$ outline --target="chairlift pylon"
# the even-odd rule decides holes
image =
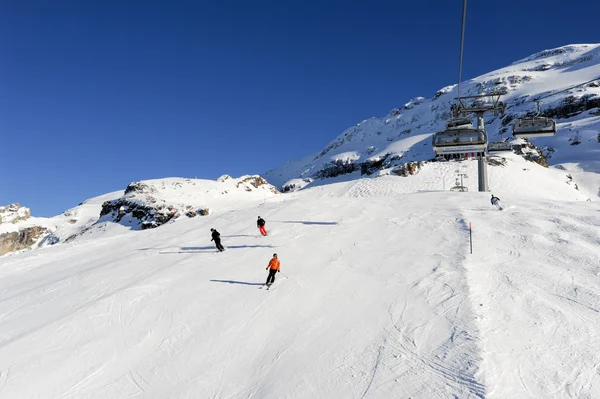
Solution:
[[[548,137],[556,135],[556,122],[551,118],[539,116],[540,112],[540,107],[539,100],[536,100],[538,111],[536,115],[532,117],[522,118],[517,119],[513,125],[513,136],[519,138],[542,137]]]

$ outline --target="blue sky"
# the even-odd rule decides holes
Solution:
[[[461,0],[408,2],[257,1],[35,1],[5,1],[0,7],[0,128],[2,143],[0,185],[0,204],[18,202],[31,208],[34,215],[50,217],[92,196],[123,189],[131,181],[172,176],[195,177],[213,179],[225,173],[235,175],[262,173],[293,159],[317,152],[345,129],[369,117],[381,116],[415,96],[431,97],[437,89],[456,82],[462,6]],[[546,48],[598,41],[597,20],[600,4],[593,1],[508,1],[500,2],[470,1],[467,14],[463,79],[474,77]]]

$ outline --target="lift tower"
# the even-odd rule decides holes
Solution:
[[[506,109],[506,105],[500,101],[501,94],[485,94],[481,95],[459,97],[455,98],[457,104],[453,109],[453,119],[467,118],[471,114],[475,114],[477,121],[477,129],[485,132],[484,113],[492,113],[493,116],[497,116],[500,112],[503,116]],[[478,191],[482,192],[489,191],[488,182],[486,156],[485,151],[478,154]]]

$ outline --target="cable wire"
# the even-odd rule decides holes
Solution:
[[[458,86],[457,90],[458,92],[458,96],[460,99],[460,88],[462,72],[463,51],[464,47],[465,24],[466,20],[466,14],[467,0],[463,0],[463,12],[462,16],[461,39],[460,50],[459,63]]]

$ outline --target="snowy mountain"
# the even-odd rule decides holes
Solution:
[[[18,204],[0,208],[1,214],[7,222],[0,223],[0,255],[32,247],[36,248],[68,242],[83,236],[94,236],[110,234],[114,230],[154,228],[182,217],[194,217],[198,215],[206,215],[210,212],[221,212],[224,206],[242,201],[263,199],[279,193],[276,188],[259,176],[244,176],[237,178],[225,175],[214,181],[194,179],[175,178],[151,180],[131,183],[123,192],[114,192],[90,199],[52,218],[42,218],[30,217],[30,209],[20,208]]]
[[[572,86],[600,77],[600,44],[568,45],[555,49],[543,51],[516,62],[509,66],[461,83],[461,96],[502,93],[501,99],[507,106],[505,116],[486,116],[486,128],[491,142],[511,138],[511,124],[518,117],[534,114],[538,110],[533,100],[548,95],[541,103],[542,115],[556,118],[558,122],[558,133],[556,137],[531,140],[540,149],[530,156],[547,158],[549,165],[567,164],[567,170],[574,161],[580,169],[600,173],[600,80],[575,89],[559,92]],[[358,176],[375,174],[382,175],[393,173],[398,167],[403,168],[415,162],[432,160],[434,156],[431,144],[431,134],[444,129],[449,119],[451,107],[457,94],[456,84],[439,89],[431,98],[418,97],[411,99],[401,107],[392,109],[385,117],[368,119],[348,129],[336,138],[319,153],[301,160],[290,162],[265,174],[266,179],[286,190],[305,187],[314,181],[344,175]]]
[[[488,156],[489,185],[505,207],[501,212],[490,204],[490,193],[477,192],[477,162],[432,162],[431,133],[444,127],[455,87],[443,89],[431,99],[415,99],[383,118],[367,120],[341,135],[317,156],[295,161],[269,173],[269,178],[289,189],[284,195],[260,176],[222,177],[215,181],[172,178],[134,182],[124,189],[88,200],[54,218],[37,218],[16,204],[0,208],[0,243],[13,252],[0,257],[0,398],[106,399],[111,398],[212,399],[389,398],[600,398],[600,179],[598,87],[592,84],[573,92],[556,94],[541,105],[560,121],[557,137],[515,143],[516,151]],[[464,84],[469,94],[506,89],[507,114],[487,120],[492,141],[510,134],[508,119],[534,111],[527,99],[591,79],[598,70],[599,45],[577,45],[543,52]],[[271,290],[264,289],[265,268],[275,252],[282,264]],[[209,229],[219,230],[226,251],[217,253]],[[260,236],[255,224],[259,215],[265,219],[269,236]]]

